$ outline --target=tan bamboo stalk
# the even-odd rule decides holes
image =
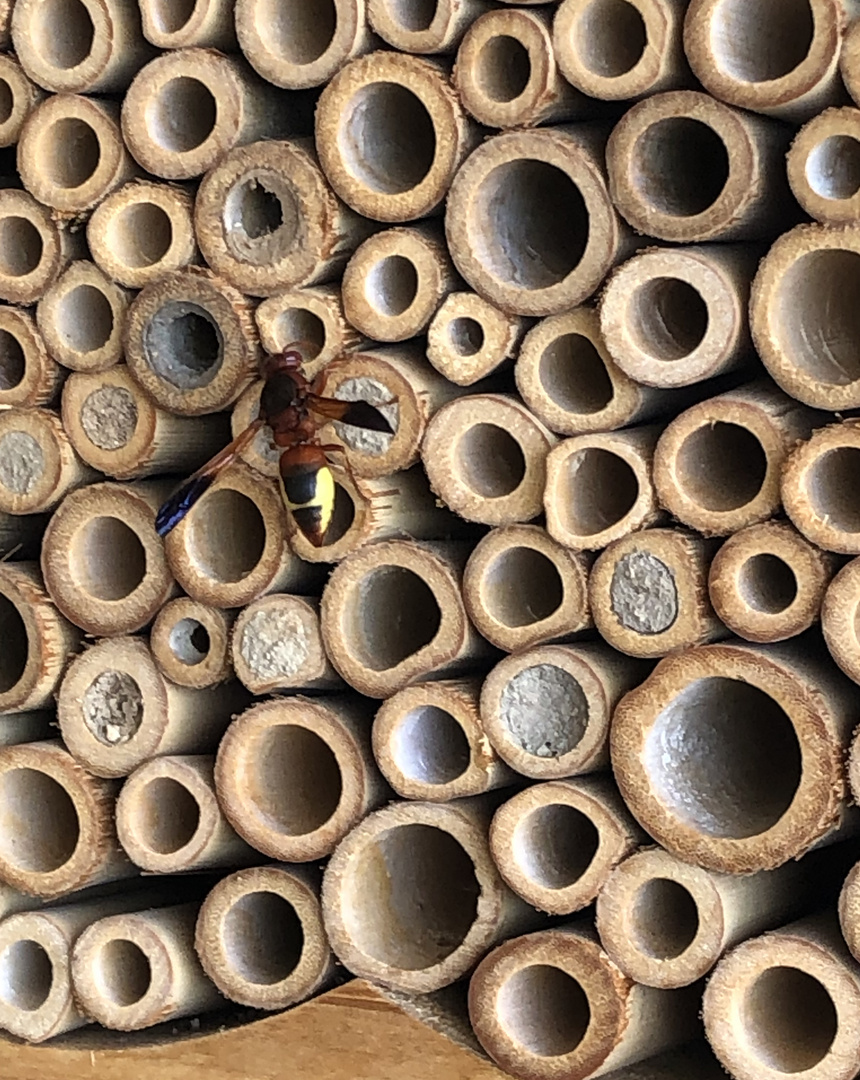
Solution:
[[[10,188],[0,190],[0,300],[23,305],[33,305],[56,280],[70,262],[83,254],[82,234],[72,231],[68,224],[57,219],[28,193]]]
[[[820,222],[831,225],[855,222],[860,212],[860,110],[853,107],[829,108],[811,118],[797,134],[787,155],[787,176],[793,194],[804,210]]]
[[[855,959],[860,958],[860,864],[855,864],[846,876],[840,891],[838,906],[838,912],[840,928],[842,935],[849,950]],[[854,754],[854,776],[851,776],[853,793],[859,790],[856,782],[857,778],[856,754]]]
[[[235,831],[261,853],[286,862],[312,862],[329,855],[339,842],[367,813],[391,797],[372,757],[367,707],[355,698],[323,697],[312,699],[291,695],[253,705],[233,721],[220,744],[215,765],[215,782],[219,803]]]
[[[33,109],[45,96],[44,91],[27,76],[15,57],[9,54],[3,54],[0,58],[0,88],[4,101],[4,108],[0,117],[0,147],[11,146],[18,142],[22,126]]]
[[[54,403],[66,373],[49,353],[32,314],[27,310],[0,304],[0,406],[15,406],[27,408]]]
[[[860,683],[860,622],[857,618],[860,605],[860,560],[854,559],[842,568],[831,581],[825,592],[821,608],[821,628],[829,651],[833,659],[843,672],[856,682]]]
[[[38,560],[41,549],[42,538],[50,514],[14,515],[0,512],[0,562],[11,559],[22,560]]]
[[[860,33],[854,24],[855,20],[851,20],[844,30],[839,58],[841,75],[845,86],[852,100],[856,104],[860,95],[860,79],[858,79],[858,60],[860,60]],[[841,103],[837,99],[834,103]]]
[[[195,930],[195,949],[206,972],[226,998],[252,1008],[275,1010],[293,1005],[326,988],[335,975],[335,961],[325,933],[320,904],[320,872],[315,866],[258,866],[229,875],[216,884],[201,906]]]
[[[96,474],[77,455],[56,412],[46,408],[31,409],[11,408],[0,411],[0,512],[19,514],[37,513],[53,508],[71,491],[95,480]]]
[[[339,284],[318,286],[280,292],[261,301],[255,312],[255,319],[263,349],[270,354],[276,354],[292,343],[301,341],[305,358],[304,371],[309,378],[316,376],[321,369],[345,353],[364,344],[363,339],[345,318]]]
[[[161,671],[172,683],[196,689],[205,689],[232,678],[233,670],[229,647],[230,631],[233,624],[233,614],[184,596],[170,601],[162,607],[151,627],[149,643],[153,658]]]
[[[609,648],[602,642],[541,646],[504,658],[488,673],[481,692],[481,719],[488,739],[501,758],[522,775],[541,780],[557,779],[605,769],[608,762],[609,720],[618,701],[644,678],[648,667]]]
[[[55,714],[52,708],[15,713],[3,713],[0,717],[0,746],[10,746],[24,743],[37,742],[51,739],[55,732]],[[4,887],[0,885],[0,920],[12,911],[5,899]]]
[[[452,382],[460,386],[469,386],[492,373],[502,364],[516,355],[526,327],[525,320],[518,316],[508,314],[475,293],[467,292],[453,292],[444,299],[427,327],[427,358],[434,368]]]
[[[800,442],[788,457],[782,473],[782,500],[787,515],[806,538],[826,550],[853,555],[860,553],[860,537],[853,493],[857,487],[856,462],[860,445],[860,423],[849,420],[818,429],[804,442]]]
[[[488,9],[487,0],[436,0],[428,5],[402,5],[396,0],[367,0],[368,22],[375,33],[394,48],[408,53],[429,54],[454,52],[471,23]]]
[[[237,43],[236,30],[234,20],[234,4],[229,0],[191,0],[191,4],[179,0],[139,0],[143,35],[152,44],[161,49],[196,47],[234,51]]]

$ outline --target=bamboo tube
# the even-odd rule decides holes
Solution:
[[[55,219],[48,208],[43,206],[27,193],[10,188],[0,189],[0,299],[15,304],[30,305],[36,302],[59,276],[70,262],[82,253],[81,235],[72,231],[67,223]]]
[[[427,54],[450,53],[455,51],[471,23],[488,9],[487,0],[433,0],[430,4],[404,5],[395,0],[368,0],[367,10],[370,26],[377,35],[394,48],[407,53]]]
[[[467,282],[486,299],[510,313],[535,316],[557,314],[578,305],[597,289],[611,266],[621,256],[626,234],[610,199],[604,177],[602,137],[589,126],[576,126],[497,134],[480,145],[458,171],[447,198],[446,233],[454,264]]]
[[[446,505],[467,520],[498,526],[528,521],[539,515],[547,476],[547,456],[555,444],[555,438],[514,396],[498,394],[475,394],[461,397],[438,410],[430,420],[422,445],[423,462],[431,485]]]
[[[556,543],[542,527],[530,525],[513,525],[492,530],[480,540],[471,554],[464,570],[463,597],[467,613],[479,632],[496,647],[511,652],[542,643],[569,638],[592,625],[586,588],[591,559],[581,553],[573,552]]]
[[[202,691],[174,685],[161,674],[144,639],[121,636],[101,640],[76,658],[67,670],[59,689],[57,700],[59,728],[66,745],[77,760],[93,774],[110,778],[127,776],[146,761],[165,756],[214,752],[234,710],[247,702],[249,696],[235,683]]]
[[[710,240],[748,240],[768,237],[796,219],[785,177],[784,160],[792,129],[770,120],[741,112],[698,91],[670,91],[647,98],[632,107],[615,127],[605,148],[611,198],[621,214],[634,229],[671,242],[690,244]]]
[[[236,30],[234,22],[234,4],[229,0],[193,0],[189,3],[178,0],[139,0],[143,35],[153,45],[161,49],[172,49],[194,47],[217,49],[228,51],[235,50],[237,43]]]
[[[151,628],[149,642],[153,657],[161,672],[173,683],[195,689],[204,689],[228,680],[233,673],[229,647],[230,630],[233,623],[232,613],[203,604],[188,597],[180,597],[170,601],[161,608]]]
[[[351,62],[333,77],[320,95],[315,118],[315,137],[321,165],[337,195],[357,212],[378,221],[403,222],[427,216],[443,203],[453,176],[475,144],[478,134],[472,121],[466,116],[448,79],[448,68],[440,62],[394,52],[378,51]]]
[[[399,991],[425,993],[445,987],[465,976],[491,945],[540,921],[536,913],[508,889],[492,862],[486,835],[491,795],[445,804],[418,802],[395,802],[365,818],[336,848],[323,876],[322,903],[325,925],[335,954],[353,973]]]
[[[503,659],[488,673],[481,692],[481,717],[486,736],[501,758],[521,775],[540,780],[556,779],[605,769],[608,761],[608,741],[610,717],[618,701],[643,678],[648,669],[639,662],[620,655],[600,642],[572,646],[560,645],[540,646]]]
[[[509,940],[489,953],[472,976],[469,987],[469,1015],[478,1040],[496,1064],[520,1080],[547,1080],[561,1076],[574,1080],[600,1076],[687,1041],[696,1034],[699,997],[694,990],[663,991],[633,983],[603,952],[588,921],[581,920]]]
[[[95,479],[95,473],[81,461],[70,442],[57,413],[46,408],[31,409],[11,408],[0,411],[0,512],[23,515],[45,511],[54,507],[71,491]]]
[[[508,314],[475,293],[467,292],[452,292],[444,299],[427,326],[427,358],[434,368],[452,382],[460,386],[469,386],[492,373],[508,360],[516,356],[526,325],[521,317]]]
[[[261,866],[233,873],[216,884],[202,904],[196,926],[195,947],[205,971],[225,997],[251,1008],[274,1010],[294,1005],[321,991],[334,980],[335,962],[325,932],[319,898],[320,874],[315,868],[300,866]]]
[[[144,287],[129,307],[124,334],[126,359],[130,371],[142,388],[165,410],[182,415],[197,415],[221,410],[235,401],[254,376],[259,358],[259,345],[248,300],[232,286],[210,272],[189,267],[166,275]]]
[[[641,686],[627,695],[615,710],[610,740],[613,768],[618,785],[634,816],[657,842],[682,859],[719,872],[746,873],[778,867],[836,832],[845,808],[844,752],[856,717],[852,685],[808,639],[797,644],[760,647],[735,642],[694,648],[665,657]]]
[[[68,368],[77,371],[103,371],[118,363],[122,357],[122,332],[130,295],[93,263],[81,260],[73,262],[47,290],[40,300],[36,310],[36,321],[46,347],[53,358]]]
[[[828,109],[812,117],[797,134],[787,155],[787,178],[793,194],[804,210],[821,223],[833,225],[854,223],[860,215],[860,109],[849,107]]]
[[[388,799],[390,792],[379,773],[371,753],[367,711],[363,703],[353,698],[328,697],[312,699],[296,696],[257,703],[234,720],[221,741],[215,765],[215,786],[222,810],[239,835],[261,853],[286,862],[311,862],[324,858],[367,813]]]
[[[32,314],[26,310],[0,304],[0,405],[27,408],[54,403],[66,373],[49,353]]]
[[[857,960],[860,955],[860,864],[855,864],[846,876],[840,891],[838,906],[839,923],[843,938],[852,956]],[[851,777],[853,792],[860,790],[856,783],[856,777],[857,765],[852,763],[855,775]],[[856,762],[856,753],[853,760]]]
[[[128,485],[113,483],[94,484],[69,494],[51,519],[43,540],[42,570],[50,597],[64,615],[91,635],[110,635],[134,632],[149,624],[163,604],[174,594],[176,586],[154,525],[155,511],[167,490],[163,482]]]
[[[716,554],[710,568],[708,585],[711,601],[718,616],[732,632],[747,640],[761,643],[778,641],[801,634],[818,619],[830,580],[837,568],[837,560],[807,542],[788,523],[773,521],[748,527],[730,537]]]
[[[860,553],[860,537],[854,493],[856,486],[856,464],[860,447],[860,424],[849,420],[818,429],[804,442],[800,442],[788,457],[783,469],[781,494],[786,513],[797,528],[809,541],[829,551],[854,555]]]
[[[839,571],[827,587],[821,608],[821,627],[830,655],[843,672],[855,682],[860,682],[860,622],[857,618],[860,605],[860,560],[854,559]]]
[[[87,225],[87,241],[94,261],[109,278],[128,288],[141,288],[163,276],[197,261],[198,255],[192,217],[193,202],[190,194],[178,186],[140,179],[132,181],[110,194],[95,209]]]
[[[300,341],[306,351],[304,369],[307,378],[313,378],[330,363],[363,343],[361,337],[345,318],[339,285],[324,285],[280,292],[261,301],[254,314],[262,346],[266,353],[276,355],[293,342]]]
[[[662,516],[652,481],[652,456],[660,429],[656,427],[640,427],[624,431],[580,435],[564,440],[546,458],[546,484],[543,496],[547,531],[559,544],[579,550],[599,550],[613,541],[658,522]]]
[[[0,99],[2,103],[0,110],[0,147],[12,146],[19,141],[21,129],[29,114],[44,97],[44,91],[25,74],[22,67],[14,57],[4,53],[0,58]]]
[[[841,74],[845,87],[855,104],[860,96],[860,79],[858,79],[858,63],[860,63],[860,33],[854,24],[853,18],[844,29],[839,57]]]
[[[55,734],[55,715],[52,709],[44,709],[9,714],[5,712],[0,719],[0,746],[8,746],[48,740]],[[5,905],[3,888],[0,884],[0,921],[12,910]]]

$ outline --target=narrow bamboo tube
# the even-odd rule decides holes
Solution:
[[[857,512],[853,494],[856,489],[856,466],[860,453],[860,423],[850,420],[817,429],[805,442],[800,442],[788,457],[782,475],[782,500],[788,517],[806,538],[826,550],[853,555],[860,553],[860,537]]]
[[[464,545],[454,542],[433,544],[402,540],[387,540],[360,548],[335,568],[323,590],[320,613],[323,641],[334,667],[349,684],[368,697],[385,698],[407,685],[431,675],[456,674],[488,651],[468,620],[461,596],[462,567],[467,556]]]
[[[141,288],[161,277],[197,261],[198,255],[192,217],[193,201],[189,193],[178,186],[146,180],[134,180],[108,195],[94,210],[87,225],[87,241],[94,261],[109,278],[128,288]]]
[[[403,5],[397,0],[368,0],[367,9],[370,26],[377,35],[394,48],[407,53],[428,54],[453,53],[471,23],[488,9],[487,0],[433,0],[429,3]]]
[[[621,256],[626,234],[610,199],[605,180],[602,136],[590,127],[572,126],[500,134],[485,141],[473,152],[454,178],[447,200],[446,234],[454,263],[467,283],[485,298],[510,313],[537,316],[561,313],[581,303],[596,290],[611,266]]]
[[[493,1060],[518,1080],[552,1080],[563,1075],[568,1080],[601,1076],[687,1041],[696,1034],[699,997],[694,990],[663,991],[633,983],[603,952],[589,921],[581,920],[509,940],[489,953],[477,968],[469,983],[469,1015],[477,1038]]]
[[[333,979],[336,964],[325,933],[319,897],[320,873],[313,866],[258,866],[232,874],[217,883],[201,906],[196,926],[195,949],[208,976],[228,999],[252,1008],[272,1010],[291,1006],[324,989]]]
[[[70,494],[56,511],[45,533],[41,561],[47,589],[58,609],[74,623],[92,635],[109,635],[133,632],[147,625],[177,588],[154,525],[155,511],[168,490],[162,481],[130,485],[114,483],[93,484]]]
[[[860,598],[860,560],[854,559],[839,571],[827,587],[821,608],[821,628],[830,654],[841,670],[855,682],[860,683]]]
[[[215,769],[215,783],[219,802],[230,823],[245,840],[263,854],[287,862],[314,862],[331,853],[344,836],[371,810],[385,802],[391,794],[372,758],[367,707],[357,699],[332,697],[310,699],[296,696],[271,700],[253,705],[232,722],[219,746]]]
[[[803,632],[818,619],[830,580],[837,568],[836,560],[808,542],[788,523],[773,521],[748,527],[730,537],[717,553],[711,564],[708,585],[711,601],[718,616],[732,632],[747,640],[761,643],[783,640]]]
[[[825,224],[851,224],[860,216],[860,110],[853,107],[830,108],[810,119],[797,134],[787,155],[787,177],[793,194],[802,207],[810,216]]]
[[[446,804],[419,802],[396,802],[368,816],[336,847],[323,876],[322,901],[324,921],[335,954],[353,973],[399,991],[425,993],[445,987],[466,975],[491,945],[540,922],[540,917],[508,889],[491,859],[487,837],[493,795]]]
[[[228,51],[235,50],[237,40],[234,19],[234,4],[229,0],[193,0],[189,3],[184,0],[139,0],[143,35],[153,45],[161,49],[172,49],[194,47],[217,49]]]
[[[605,148],[610,194],[621,215],[638,231],[675,243],[766,238],[797,219],[785,177],[784,159],[792,129],[770,120],[741,112],[699,91],[670,91],[647,98],[632,107],[615,127]]]
[[[860,959],[860,863],[854,865],[845,878],[840,892],[838,904],[838,913],[841,932],[847,946],[852,955],[856,959]],[[856,775],[852,779],[852,788],[853,792],[860,790],[856,785]],[[856,774],[856,764],[853,770]]]
[[[65,367],[77,371],[103,371],[119,362],[122,357],[122,332],[130,295],[92,262],[80,260],[72,263],[46,291],[39,302],[36,311],[37,324],[49,353]]]
[[[0,512],[0,563],[11,559],[22,560],[38,560],[41,549],[42,539],[50,514],[13,515]]]
[[[807,641],[763,647],[732,643],[696,647],[665,657],[641,686],[627,695],[615,709],[610,742],[613,768],[620,790],[635,817],[656,841],[678,857],[713,871],[747,873],[776,867],[799,856],[824,838],[833,838],[845,809],[846,787],[843,758],[856,716],[852,686],[813,642]]]
[[[160,673],[143,638],[117,636],[100,641],[73,660],[60,685],[57,702],[60,732],[69,750],[92,774],[109,778],[127,776],[147,760],[170,755],[212,753],[229,723],[233,711],[249,700],[247,694],[235,683],[202,691],[174,685]]]
[[[658,522],[662,516],[652,481],[652,456],[660,428],[647,426],[618,432],[588,434],[572,437],[561,442],[546,458],[546,482],[543,498],[547,531],[559,544],[579,550],[599,550],[613,541]]]
[[[481,692],[481,717],[486,736],[501,758],[520,774],[534,779],[550,780],[604,769],[608,762],[609,721],[617,702],[645,676],[648,668],[598,642],[572,646],[554,645],[537,647],[503,659],[489,672]]]
[[[490,531],[474,548],[465,567],[463,582],[463,597],[468,615],[480,633],[495,646],[509,652],[546,642],[569,638],[592,625],[588,604],[587,581],[591,560],[585,555],[563,547],[554,541],[542,527],[530,525],[512,525]]]
[[[44,91],[25,74],[22,67],[14,57],[4,53],[0,58],[0,99],[2,103],[0,110],[0,147],[11,146],[18,142],[22,126],[33,109],[44,97]]]
[[[48,740],[55,734],[55,715],[53,709],[45,709],[14,713],[4,713],[0,719],[0,746],[8,746]],[[12,910],[4,905],[4,889],[0,885],[0,920]]]
[[[119,841],[130,859],[143,870],[159,874],[186,872],[219,867],[232,868],[259,860],[259,856],[235,832],[226,819],[217,801],[214,784],[214,757],[202,755],[159,757],[139,765],[124,783],[116,804],[116,824]]]
[[[48,208],[41,205],[28,193],[10,188],[0,190],[0,299],[12,303],[24,305],[34,304],[56,280],[70,262],[82,254],[83,246],[80,234],[72,231],[68,224],[57,220]]]
[[[71,491],[95,479],[95,474],[77,455],[56,412],[46,408],[31,409],[12,408],[0,410],[0,512],[19,514],[37,513],[53,508]]]
[[[180,597],[170,601],[161,608],[151,628],[149,643],[153,658],[163,674],[173,683],[196,689],[204,689],[227,680],[234,674],[229,649],[230,630],[233,623],[232,613],[220,610],[187,597]]]
[[[310,378],[315,377],[323,368],[346,352],[363,344],[362,338],[346,319],[339,285],[324,285],[280,292],[261,301],[254,314],[262,346],[266,353],[275,355],[292,343],[301,341],[305,352],[304,372]]]
[[[0,304],[0,405],[27,408],[54,403],[66,373],[49,353],[32,314],[26,310]]]
[[[194,932],[200,904],[191,903],[172,907],[106,917],[95,922],[78,937],[72,950],[71,969],[75,997],[86,1014],[106,1027],[124,1031],[140,1030],[165,1021],[212,1010],[223,1004],[223,997],[203,971],[194,949]]]
[[[259,357],[259,344],[249,301],[232,286],[210,272],[189,267],[166,275],[144,287],[129,308],[124,333],[126,360],[132,375],[157,404],[168,411],[183,415],[196,415],[220,410],[234,402],[254,377]]]
[[[389,51],[377,51],[349,63],[331,79],[320,96],[315,119],[315,134],[320,163],[337,195],[357,212],[378,221],[403,222],[427,216],[443,203],[453,176],[476,142],[477,130],[464,111],[448,78],[448,68],[441,62]]]
[[[460,386],[469,386],[492,373],[507,360],[516,356],[526,325],[521,317],[508,314],[475,293],[467,292],[452,292],[444,299],[427,326],[427,358],[434,368],[452,382]]]

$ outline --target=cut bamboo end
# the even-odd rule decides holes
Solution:
[[[560,313],[581,303],[595,291],[619,255],[622,237],[621,226],[605,184],[601,154],[590,131],[573,127],[499,134],[480,145],[458,172],[449,191],[446,215],[446,233],[454,263],[466,281],[485,298],[506,311],[523,315],[540,316]]]
[[[255,376],[259,355],[259,346],[249,301],[231,285],[207,271],[190,268],[168,274],[144,287],[129,307],[124,333],[125,352],[129,369],[143,389],[164,409],[182,415],[196,415],[218,411],[234,402]]]
[[[540,514],[547,474],[547,456],[556,442],[555,438],[515,397],[497,394],[462,396],[438,410],[428,424],[422,445],[422,458],[431,485],[446,505],[467,520],[497,526],[529,521]]]
[[[0,111],[0,147],[11,146],[18,142],[23,125],[31,112],[45,96],[43,91],[25,74],[23,69],[14,57],[5,53],[0,59],[0,100],[2,104]]]
[[[838,910],[840,929],[850,952],[855,959],[860,958],[860,862],[850,870],[846,877],[839,895]],[[859,790],[852,785],[854,791]]]
[[[785,640],[807,630],[819,616],[830,580],[836,568],[834,560],[807,541],[788,523],[766,522],[740,531],[728,539],[716,555],[710,567],[708,587],[711,601],[718,616],[732,632],[747,640],[761,643]]]
[[[204,689],[228,680],[233,673],[229,647],[230,630],[233,622],[231,614],[187,597],[179,597],[162,606],[150,630],[150,646],[154,659],[164,675],[178,685],[198,689]]]
[[[427,358],[434,368],[452,382],[460,386],[469,386],[489,375],[507,360],[516,355],[525,327],[523,318],[508,314],[475,293],[455,292],[445,298],[432,318],[427,329]]]
[[[433,61],[396,52],[379,51],[348,63],[323,90],[316,110],[316,143],[322,167],[336,193],[357,212],[378,221],[405,222],[426,216],[442,204],[455,172],[474,145],[475,132],[447,78],[447,69]]]
[[[303,369],[308,378],[313,379],[328,364],[363,344],[362,338],[345,318],[339,285],[324,285],[280,292],[262,301],[255,310],[255,318],[262,347],[267,354],[276,355],[293,342],[301,341],[305,352]]]
[[[196,926],[195,948],[206,972],[225,997],[251,1008],[275,1010],[299,1003],[325,988],[334,975],[334,959],[325,932],[320,905],[319,874],[302,867],[263,866],[241,871],[222,879],[210,892],[201,907]]]
[[[490,849],[499,872],[513,890],[539,910],[554,915],[570,914],[587,906],[597,898],[612,870],[638,847],[644,835],[631,817],[611,780],[602,776],[575,780],[559,780],[531,786],[513,796],[495,812],[490,831]]]
[[[368,0],[367,9],[370,26],[377,35],[394,48],[407,53],[428,54],[441,54],[454,52],[471,23],[488,9],[485,0],[439,0],[423,5],[403,5],[397,0]]]
[[[145,180],[134,180],[108,195],[95,209],[87,225],[87,240],[94,261],[109,278],[128,288],[141,288],[170,273],[197,261],[197,246],[192,217],[193,201],[189,194],[177,186]]]
[[[61,223],[52,216],[51,211],[25,192],[7,188],[0,191],[0,299],[16,304],[31,305],[38,301],[71,261],[82,253],[82,245],[78,234],[72,233],[66,223]]]
[[[850,420],[816,430],[808,440],[797,445],[786,461],[782,477],[782,499],[787,515],[798,529],[809,541],[829,551],[854,555],[860,553],[860,532],[852,494],[857,483],[856,464],[860,456],[860,426]]]
[[[48,352],[33,315],[25,310],[0,304],[0,406],[30,408],[54,403],[66,373]]]
[[[49,510],[55,506],[71,491],[93,480],[96,475],[78,457],[56,412],[45,408],[33,409],[12,408],[0,411],[0,512],[25,515]]]
[[[542,646],[504,659],[489,672],[481,692],[481,719],[488,739],[503,760],[522,775],[543,781],[605,769],[608,759],[608,736],[611,713],[621,697],[641,680],[647,669],[642,665],[614,652],[602,643],[571,646],[558,645]]]
[[[589,434],[572,437],[560,443],[546,458],[546,484],[543,497],[548,532],[559,544],[578,550],[598,550],[630,533],[655,524],[662,515],[651,478],[653,452],[659,433],[657,427],[643,427],[617,432]]]
[[[189,3],[184,0],[140,0],[140,10],[143,36],[153,45],[161,49],[171,49],[195,47],[234,51],[237,43],[234,21],[234,6],[231,0],[193,0]]]
[[[821,608],[821,627],[829,652],[839,668],[854,681],[860,683],[860,560],[854,559],[839,571],[827,587]],[[860,783],[856,789],[860,794]]]
[[[787,174],[790,187],[796,199],[808,214],[824,224],[851,224],[860,216],[860,111],[856,107],[830,108],[810,119],[797,134],[787,156]]]
[[[115,483],[92,484],[68,495],[51,519],[43,540],[42,569],[51,598],[64,615],[91,635],[109,635],[133,632],[147,625],[175,590],[175,584],[154,524],[155,512],[165,489],[163,484],[128,486]]]
[[[122,332],[130,295],[93,263],[81,260],[71,263],[58,280],[50,286],[40,300],[36,312],[37,324],[49,353],[67,368],[77,371],[102,372],[122,359]]]
[[[287,862],[311,862],[329,855],[345,835],[390,794],[373,761],[367,715],[359,703],[345,699],[290,697],[259,703],[247,710],[231,724],[220,744],[215,766],[215,783],[220,805],[234,829],[252,846],[266,855]]]
[[[480,633],[495,646],[509,652],[546,642],[570,637],[591,626],[587,587],[590,558],[558,545],[540,526],[514,525],[493,530],[480,540],[470,556],[464,572],[463,597],[470,618]]]

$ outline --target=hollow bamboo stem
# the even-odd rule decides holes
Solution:
[[[525,320],[518,316],[509,315],[477,294],[469,292],[452,292],[444,299],[427,326],[427,358],[434,368],[452,382],[460,386],[469,386],[492,373],[508,360],[515,358],[526,327]]]
[[[195,47],[234,51],[237,44],[236,30],[234,20],[234,4],[229,0],[193,0],[190,4],[177,0],[140,0],[140,10],[143,36],[153,45],[161,49],[171,49]]]
[[[811,542],[826,550],[852,555],[860,553],[852,494],[855,482],[854,465],[860,444],[860,424],[853,421],[845,421],[815,430],[807,441],[798,443],[785,463],[782,475],[782,499],[786,513],[801,533]]]
[[[821,223],[834,225],[856,221],[860,208],[860,110],[852,107],[828,109],[812,117],[797,134],[787,155],[787,174],[792,193],[805,211]]]
[[[860,621],[858,617],[860,605],[860,560],[854,559],[844,566],[836,575],[827,587],[821,607],[821,627],[830,655],[843,672],[856,682],[860,682]]]
[[[31,409],[11,408],[0,412],[0,512],[23,515],[42,512],[53,508],[70,492],[94,480],[96,474],[79,458],[64,429],[58,413],[46,408]]]
[[[10,188],[0,189],[0,299],[14,304],[33,305],[57,279],[69,263],[83,254],[83,244],[80,234],[72,231],[68,224],[57,219],[28,193]]]
[[[66,373],[49,353],[32,314],[24,309],[4,305],[0,305],[0,406],[28,408],[52,404],[56,399]]]
[[[414,12],[393,0],[368,0],[368,20],[373,31],[395,49],[410,53],[425,54],[451,53],[455,51],[467,29],[476,18],[488,10],[488,4],[483,0],[438,0],[424,12]]]
[[[162,673],[173,683],[195,689],[204,689],[228,680],[233,673],[229,647],[230,630],[233,624],[233,614],[187,597],[180,597],[170,601],[161,608],[150,630],[150,647],[155,661]]]
[[[31,111],[45,98],[45,92],[26,75],[22,67],[12,55],[4,54],[0,58],[0,93],[3,97],[4,107],[0,116],[0,147],[12,146],[19,141],[21,129]]]

